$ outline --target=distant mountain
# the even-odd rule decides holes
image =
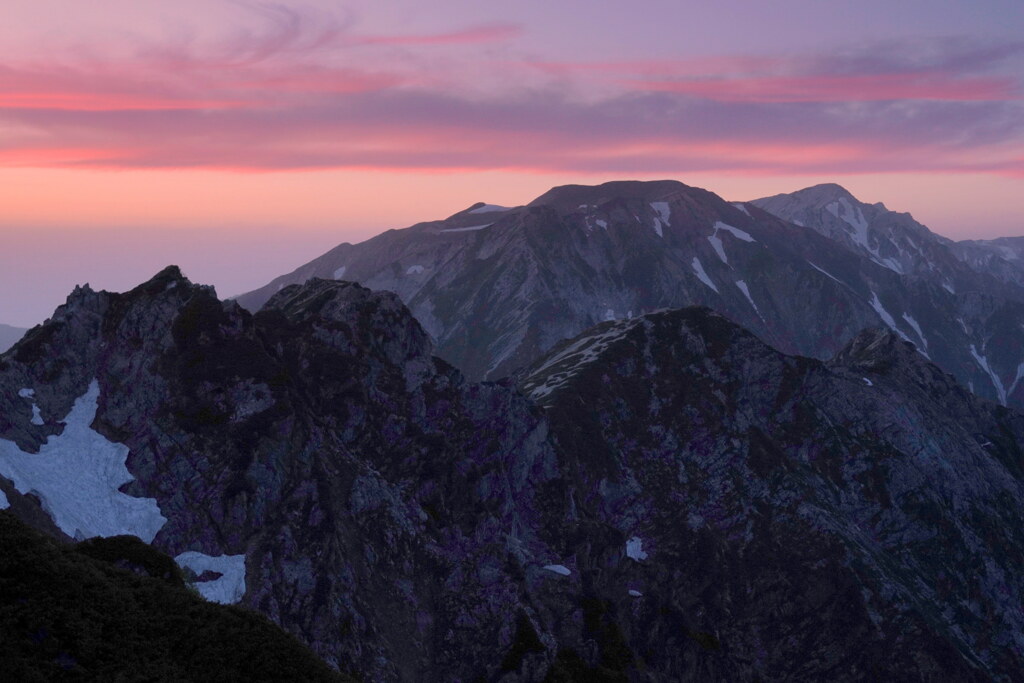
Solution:
[[[79,288],[51,318],[0,358],[0,505],[38,528],[80,539],[133,533],[176,560],[194,588],[210,599],[259,609],[329,663],[364,680],[639,681],[692,680],[1011,680],[1023,668],[1024,534],[1024,415],[973,396],[892,331],[865,330],[827,362],[782,354],[727,319],[704,308],[669,310],[603,323],[557,346],[513,381],[472,383],[434,353],[430,338],[395,295],[328,279],[284,287],[255,315],[169,268],[127,294]],[[54,662],[68,662],[56,644],[93,634],[91,619],[58,634],[33,630],[24,637],[55,645]],[[174,578],[167,561],[123,540],[112,544],[156,569],[147,573]],[[111,547],[86,542],[72,552],[110,561]],[[728,260],[743,264],[749,243],[736,244],[720,236]],[[23,608],[18,595],[0,600],[0,616]],[[71,595],[83,593],[74,573],[64,573]],[[772,222],[766,220],[753,238],[767,240]]]
[[[988,240],[968,240],[955,243],[953,249],[956,255],[976,270],[989,273],[1002,281],[1024,287],[1024,237],[1004,237]]]
[[[858,255],[908,277],[904,286],[913,290],[915,281],[940,286],[955,297],[953,302],[932,307],[939,317],[932,320],[935,333],[960,327],[966,335],[951,342],[954,348],[931,356],[946,370],[955,374],[975,392],[1003,403],[1024,407],[1024,357],[1019,339],[1024,326],[1020,320],[1020,304],[1024,299],[1024,238],[955,243],[934,233],[907,214],[888,210],[883,204],[864,204],[839,185],[825,184],[750,202],[786,220],[813,229]],[[919,333],[916,312],[910,309],[907,321],[914,330],[889,325],[928,353],[927,339],[933,335]]]
[[[1024,350],[1018,342],[1024,319],[1024,290],[977,272],[951,253],[950,243],[904,215],[859,202],[839,186],[824,186],[748,204],[732,204],[709,192],[671,181],[557,187],[525,206],[508,209],[479,203],[449,218],[385,233],[358,245],[345,244],[237,300],[253,311],[281,288],[315,277],[350,280],[398,294],[437,342],[439,355],[475,379],[497,379],[531,363],[558,342],[604,320],[626,318],[668,307],[707,305],[748,329],[779,350],[825,359],[836,353],[863,328],[882,325],[892,329],[981,396],[1024,407]],[[758,205],[783,214],[781,219]]]
[[[27,331],[27,330],[6,325],[0,323],[0,353],[2,353],[15,344]]]

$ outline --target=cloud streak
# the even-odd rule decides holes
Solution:
[[[511,73],[535,76],[534,86],[479,95],[475,83],[432,72],[429,59],[417,64],[418,51],[445,45],[464,50],[516,38],[521,28],[510,24],[493,24],[433,34],[367,37],[354,31],[353,22],[260,5],[264,29],[241,31],[214,45],[146,46],[129,59],[66,63],[41,60],[0,65],[0,166],[137,169],[156,168],[210,168],[252,172],[326,168],[559,171],[590,173],[676,173],[711,170],[750,173],[849,173],[897,171],[953,171],[1020,176],[1024,154],[1024,119],[1019,82],[1000,68],[1024,55],[1024,43],[977,46],[966,42],[876,47],[842,54],[804,56],[725,56],[698,60],[594,63],[494,62],[473,73],[499,83]]]

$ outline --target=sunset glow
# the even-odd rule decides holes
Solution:
[[[72,0],[15,1],[5,14],[10,30],[0,37],[0,286],[0,322],[27,325],[43,319],[75,281],[122,288],[173,255],[195,279],[209,279],[228,295],[259,284],[338,242],[364,239],[381,230],[446,216],[478,200],[522,205],[554,184],[668,176],[738,200],[828,181],[841,182],[865,201],[883,201],[955,239],[1024,233],[1024,41],[1024,8],[1017,2],[953,3],[943,9],[915,0],[896,8],[870,1],[840,22],[802,0],[773,3],[773,15],[736,27],[730,13],[754,10],[735,0],[711,10],[655,0],[638,4],[567,2],[554,9],[532,0],[508,9],[453,0],[435,4],[429,12],[414,3],[289,2],[274,4],[214,0],[111,2],[102,22]],[[99,254],[130,253],[131,273],[105,280],[110,264],[101,257],[55,266],[55,255],[91,242]],[[167,248],[166,236],[191,232],[228,249],[218,257]]]

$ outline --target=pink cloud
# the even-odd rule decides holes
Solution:
[[[497,42],[511,39],[522,34],[522,27],[512,24],[499,23],[478,26],[452,32],[429,34],[423,34],[367,36],[355,37],[354,42],[358,44],[371,45],[402,45],[407,46],[430,45],[452,45]]]
[[[212,168],[251,172],[292,169],[351,168],[442,170],[497,169],[591,173],[673,173],[697,170],[727,170],[744,173],[851,172],[946,169],[1009,174],[1021,172],[1010,151],[1024,147],[1024,118],[1015,80],[985,72],[998,56],[969,53],[934,64],[880,53],[839,59],[728,56],[694,60],[520,65],[560,76],[590,75],[627,86],[615,93],[576,99],[555,88],[500,92],[487,98],[461,94],[459,86],[439,85],[428,67],[387,61],[372,46],[461,44],[514,35],[518,28],[504,24],[423,36],[359,38],[347,26],[318,23],[290,10],[268,10],[272,19],[267,30],[240,34],[211,47],[181,46],[140,51],[136,58],[67,63],[41,60],[0,66],[0,165],[81,168]],[[512,68],[505,64],[481,65],[479,73]]]
[[[954,74],[893,73],[889,74],[863,75],[778,76],[665,80],[622,80],[626,86],[643,90],[669,92],[704,98],[720,102],[864,102],[906,100],[991,101],[1021,99],[1017,83],[1012,78],[962,78]]]

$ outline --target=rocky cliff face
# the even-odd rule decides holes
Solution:
[[[782,355],[719,315],[698,308],[605,323],[557,348],[520,379],[526,395],[510,382],[472,384],[432,353],[430,338],[395,295],[319,279],[280,290],[256,315],[189,282],[173,267],[125,295],[78,289],[51,319],[0,359],[0,506],[72,537],[134,533],[179,560],[204,596],[256,607],[333,665],[371,680],[630,680],[791,678],[960,680],[1009,679],[1022,663],[1021,578],[1021,415],[973,397],[898,337],[876,331],[859,336],[830,363]]]
[[[966,680],[1015,677],[1024,651],[1019,603],[1024,587],[1020,506],[1024,418],[971,395],[894,333],[866,330],[829,363],[782,355],[710,310],[687,309],[605,324],[554,350],[523,379],[524,389],[545,407],[558,448],[577,454],[566,461],[578,518],[566,521],[562,535],[570,538],[584,519],[604,537],[575,547],[584,589],[607,600],[634,663],[673,679],[740,680]],[[716,645],[710,654],[696,645]]]
[[[373,289],[395,291],[437,342],[437,353],[475,379],[500,378],[529,363],[561,341],[605,320],[627,318],[668,307],[706,304],[782,351],[829,359],[866,326],[885,326],[918,346],[919,350],[978,394],[1011,405],[1024,406],[1024,353],[1017,342],[1024,320],[1024,290],[971,269],[952,253],[949,241],[935,235],[906,215],[859,202],[837,186],[826,186],[747,204],[730,204],[710,192],[671,181],[557,187],[524,207],[508,209],[478,204],[445,220],[388,232],[359,245],[345,244],[238,300],[255,311],[280,288],[314,277],[355,280]]]
[[[207,560],[241,561],[243,604],[257,608],[306,642],[329,663],[376,680],[416,680],[440,670],[458,677],[501,669],[501,658],[515,637],[524,579],[542,572],[537,563],[550,559],[534,499],[557,469],[538,411],[508,385],[466,385],[456,370],[430,356],[430,340],[395,296],[344,283],[318,281],[284,290],[255,317],[169,269],[126,295],[78,289],[52,319],[3,357],[0,371],[1,488],[13,509],[38,500],[43,511],[59,513],[64,534],[81,537],[112,532],[140,534],[173,557],[192,552]],[[130,475],[99,486],[66,488],[49,473],[27,469],[34,453],[46,454],[82,420],[96,438],[121,449]],[[84,403],[75,397],[92,397],[95,419],[71,417]]]

